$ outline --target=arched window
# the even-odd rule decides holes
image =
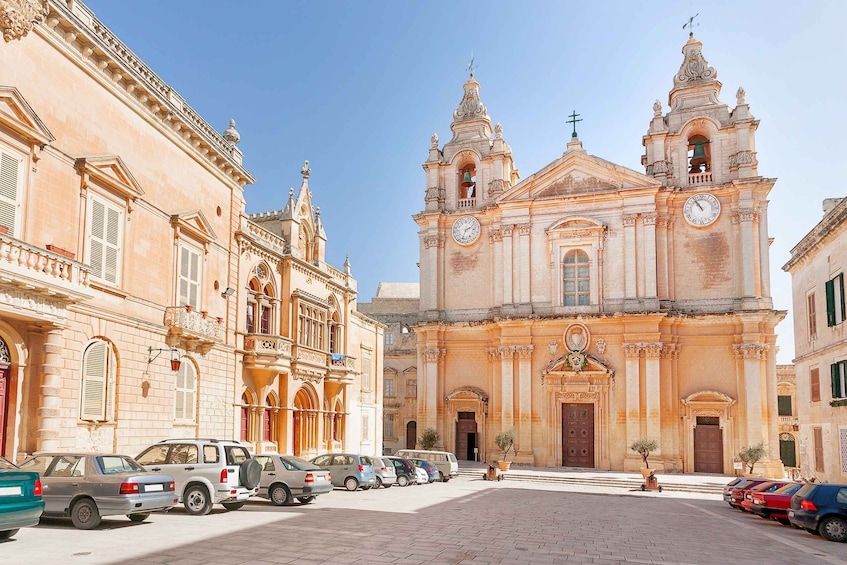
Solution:
[[[711,171],[710,141],[702,135],[692,135],[688,140],[688,156],[690,168],[689,174],[694,174]]]
[[[460,201],[459,208],[471,206],[473,204],[466,202],[460,202],[463,200],[473,199],[477,196],[476,185],[476,169],[474,163],[468,163],[461,166],[458,170],[458,182],[459,190],[458,197]]]
[[[87,346],[83,354],[80,400],[80,419],[92,421],[107,421],[114,419],[114,412],[115,378],[117,365],[115,353],[110,343],[102,340],[97,340]]]
[[[587,253],[581,250],[574,250],[566,253],[563,263],[563,306],[577,306],[590,305],[590,280],[589,259]]]
[[[269,273],[267,267],[259,264],[254,271],[254,276],[249,280],[246,301],[246,334],[273,334],[276,330],[275,325],[277,306],[274,289],[269,280]]]
[[[197,380],[194,364],[184,358],[176,374],[175,395],[175,420],[186,421],[196,421],[196,416]]]
[[[274,413],[276,405],[274,398],[270,395],[266,397],[265,408],[263,415],[262,437],[263,441],[268,442],[272,441],[275,436],[273,412]]]
[[[241,398],[242,405],[240,411],[240,437],[241,441],[249,441],[249,422],[250,406],[249,408],[250,401],[246,391]]]

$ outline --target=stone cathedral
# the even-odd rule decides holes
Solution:
[[[642,173],[590,154],[574,132],[562,156],[521,180],[501,124],[494,125],[480,97],[480,85],[471,74],[451,124],[452,138],[442,145],[434,133],[424,167],[426,187],[423,210],[415,216],[420,238],[420,288],[418,321],[412,328],[416,341],[416,428],[436,427],[443,445],[463,459],[497,460],[496,433],[512,427],[518,434],[516,463],[634,471],[644,464],[628,446],[640,438],[657,440],[660,448],[650,455],[650,466],[666,472],[732,473],[735,454],[743,447],[764,441],[772,456],[757,465],[757,471],[779,474],[775,327],[786,314],[773,308],[769,278],[768,194],[776,180],[758,174],[755,139],[758,122],[750,112],[743,88],[738,88],[734,107],[720,101],[721,84],[702,52],[702,44],[692,35],[682,49],[683,61],[673,79],[666,110],[657,99],[643,140]]]

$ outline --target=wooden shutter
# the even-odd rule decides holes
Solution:
[[[807,308],[808,320],[809,338],[813,339],[817,337],[816,322],[816,314],[815,295],[816,294],[812,293],[807,296]]]
[[[832,326],[836,325],[835,314],[834,280],[830,280],[825,283],[826,304],[827,310],[827,325]]]
[[[101,421],[106,420],[106,406],[108,374],[108,345],[104,342],[98,342],[91,345],[86,349],[83,360],[83,368],[81,392],[81,419]]]
[[[822,432],[822,428],[817,427],[813,429],[814,456],[815,462],[815,470],[818,472],[824,472],[824,465]]]
[[[194,367],[189,362],[183,361],[176,376],[175,399],[175,419],[180,420],[195,420],[195,382]]]
[[[778,416],[792,416],[791,396],[785,395],[778,395]]]
[[[189,305],[195,308],[199,308],[200,261],[200,254],[186,246],[181,246],[180,251],[179,295],[179,301],[180,305]]]
[[[7,228],[9,235],[15,235],[16,221],[18,205],[18,195],[20,172],[23,168],[20,160],[3,152],[0,156],[0,225]]]
[[[111,283],[117,283],[118,279],[119,248],[120,228],[120,212],[113,208],[109,207],[106,211],[105,242],[104,273],[102,278]]]
[[[838,364],[831,364],[831,376],[832,398],[834,399],[843,398],[843,392],[841,389],[839,370]]]
[[[810,382],[811,392],[810,390],[811,401],[816,402],[821,400],[820,393],[820,383],[819,368],[814,368],[810,370]]]
[[[105,207],[103,203],[97,200],[92,200],[90,240],[90,254],[89,261],[92,276],[99,278],[103,278],[104,237],[105,229]]]
[[[89,261],[92,271],[91,275],[117,285],[119,272],[122,212],[98,199],[92,198],[91,204],[90,253]]]
[[[843,274],[842,273],[833,278],[833,283],[835,318],[835,323],[838,324],[842,323],[845,319],[845,296]]]

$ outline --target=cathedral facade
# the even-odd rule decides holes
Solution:
[[[721,82],[702,54],[702,44],[692,36],[683,47],[683,63],[674,77],[666,111],[657,100],[643,144],[645,173],[635,171],[590,154],[574,132],[562,156],[521,180],[500,123],[494,126],[480,97],[480,85],[471,74],[451,124],[452,138],[441,146],[435,133],[424,168],[427,182],[423,210],[415,216],[420,236],[420,289],[418,321],[412,329],[416,339],[416,429],[436,428],[444,446],[462,459],[496,460],[495,434],[513,427],[518,435],[516,463],[634,471],[642,465],[640,457],[628,447],[638,439],[657,439],[660,448],[650,456],[650,466],[670,472],[732,473],[735,454],[743,447],[764,442],[773,454],[756,469],[779,473],[775,327],[786,313],[773,308],[769,278],[767,197],[776,180],[759,175],[754,141],[758,125],[739,87],[734,108],[720,101]]]

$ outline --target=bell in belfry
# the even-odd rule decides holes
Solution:
[[[463,175],[463,179],[460,186],[467,187],[465,188],[470,187],[474,185],[475,184],[472,178],[469,170],[465,170]]]
[[[691,167],[690,172],[693,173],[701,172],[701,167],[705,166],[708,170],[708,158],[705,151],[705,144],[710,142],[707,140],[699,140],[690,142],[694,145],[693,154],[690,163]]]

